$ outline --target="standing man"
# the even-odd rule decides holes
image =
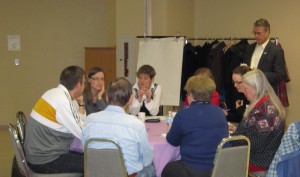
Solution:
[[[89,138],[105,138],[112,139],[117,142],[118,142],[122,150],[128,175],[131,177],[135,176],[140,177],[155,177],[155,171],[152,164],[153,158],[153,153],[148,141],[148,137],[144,123],[132,115],[127,114],[125,111],[131,103],[133,98],[132,93],[132,87],[129,81],[124,78],[116,78],[108,87],[106,91],[106,98],[109,106],[103,111],[91,114],[87,116],[86,124],[83,130],[83,145]],[[102,149],[109,148],[106,144],[101,144],[98,143],[89,145],[90,148]]]
[[[30,115],[26,129],[26,135],[24,147],[26,156],[26,160],[31,170],[38,173],[52,174],[59,173],[83,173],[84,169],[84,160],[82,154],[76,154],[69,152],[69,147],[75,137],[81,139],[81,135],[83,123],[82,120],[86,117],[82,95],[85,84],[85,74],[83,68],[76,66],[69,66],[63,70],[60,76],[60,84],[56,87],[45,92],[35,105]]]
[[[252,68],[257,68],[263,72],[276,93],[278,94],[278,85],[280,81],[286,80],[287,74],[285,65],[286,66],[283,49],[277,46],[272,42],[271,42],[269,38],[270,30],[270,26],[269,22],[265,19],[259,19],[254,23],[253,30],[253,34],[256,42],[248,46],[245,51],[243,59],[246,64]]]

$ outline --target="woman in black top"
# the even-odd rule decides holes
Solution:
[[[237,67],[233,70],[232,79],[232,81],[234,86],[237,90],[238,93],[235,96],[234,103],[235,101],[235,109],[227,111],[226,113],[226,117],[227,121],[231,122],[238,123],[242,120],[243,116],[244,113],[247,105],[249,105],[249,101],[246,98],[243,92],[242,82],[243,82],[242,76],[249,71],[251,71],[251,68],[246,65],[242,65]]]

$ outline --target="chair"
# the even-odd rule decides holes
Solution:
[[[127,177],[127,171],[125,165],[124,160],[121,149],[118,143],[113,140],[109,139],[95,138],[91,138],[85,143],[84,148],[84,165],[85,177]],[[88,146],[92,143],[106,143],[110,144],[113,148],[114,149],[99,149],[91,148]]]
[[[243,136],[230,136],[228,137],[223,139],[218,146],[216,154],[214,161],[214,166],[213,168],[211,177],[248,177],[248,170],[250,151],[250,141],[247,137]],[[247,142],[247,144],[246,145],[231,147],[224,147],[225,144],[230,142],[231,141],[235,141],[238,140],[242,140]]]
[[[79,177],[83,175],[79,173],[68,173],[50,174],[42,174],[31,171],[27,164],[25,157],[25,154],[22,147],[21,142],[18,135],[17,131],[13,125],[12,124],[8,124],[8,129],[11,139],[13,145],[14,153],[15,154],[17,163],[21,173],[25,176],[28,177]]]
[[[25,136],[25,130],[26,122],[27,122],[25,114],[21,111],[19,111],[16,113],[16,117],[17,127],[18,131],[17,131],[21,144],[22,148],[24,146]],[[21,173],[17,163],[16,157],[15,154],[13,159],[11,171],[12,176],[23,176],[22,173]]]
[[[22,145],[23,145],[23,144],[25,140],[25,132],[26,122],[27,122],[25,114],[21,111],[18,111],[16,114],[16,119],[18,131],[20,140]]]

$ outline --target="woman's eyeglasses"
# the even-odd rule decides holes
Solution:
[[[244,81],[232,81],[233,85],[239,85]]]
[[[104,78],[100,78],[96,77],[96,78],[91,77],[92,80],[99,81],[104,81]]]

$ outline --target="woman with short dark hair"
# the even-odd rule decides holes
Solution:
[[[133,86],[133,101],[129,108],[130,112],[132,115],[136,115],[140,112],[145,112],[146,116],[153,116],[158,115],[160,106],[161,96],[161,87],[158,83],[154,83],[154,78],[156,74],[155,70],[152,66],[148,65],[142,65],[139,69],[137,73],[137,81]]]

